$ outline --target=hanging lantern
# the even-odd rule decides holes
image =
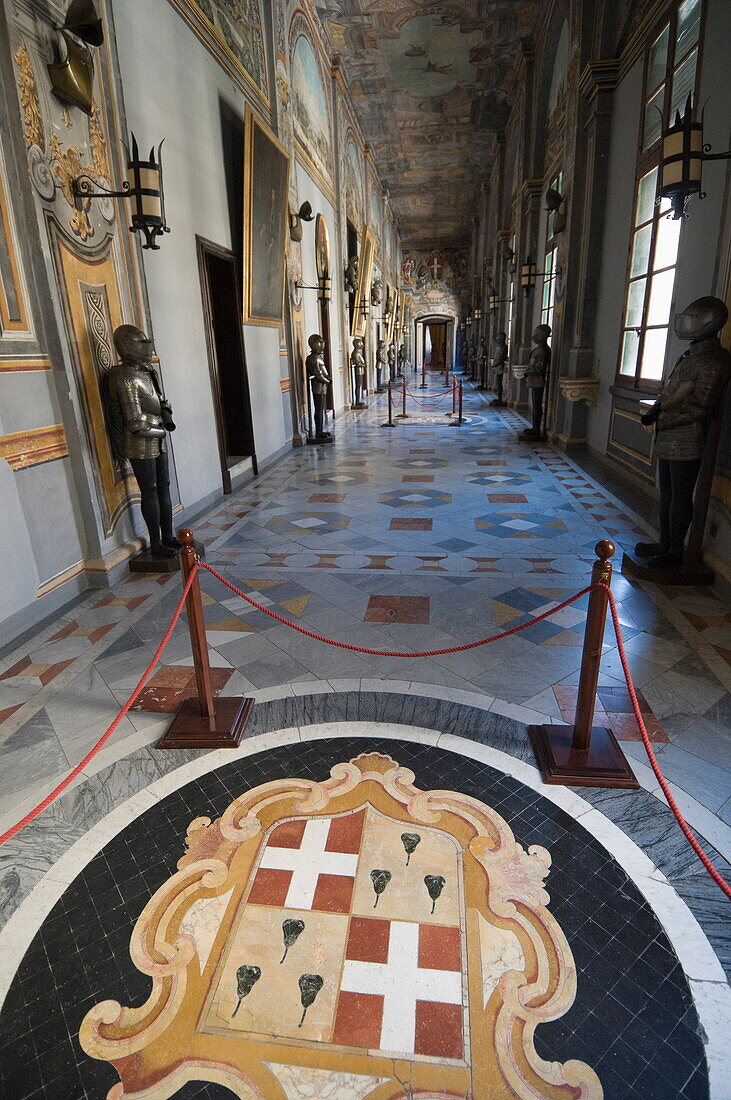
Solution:
[[[673,125],[664,131],[662,140],[661,183],[661,197],[669,199],[672,209],[672,217],[674,221],[685,215],[685,208],[689,198],[695,193],[702,199],[706,197],[702,188],[702,163],[707,160],[722,160],[731,158],[731,150],[715,154],[711,153],[711,144],[703,144],[703,119],[694,121],[691,96],[689,94],[682,117],[677,110]]]
[[[531,290],[535,287],[537,280],[537,266],[528,255],[526,262],[521,266],[520,281],[520,285],[523,290],[526,297],[530,295]]]

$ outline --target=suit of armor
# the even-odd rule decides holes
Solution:
[[[703,458],[710,422],[721,411],[724,388],[731,374],[731,354],[721,346],[718,335],[728,319],[728,310],[720,299],[708,296],[695,301],[675,318],[675,335],[690,340],[690,346],[679,358],[661,389],[659,398],[640,419],[645,426],[655,425],[655,445],[659,494],[659,543],[637,543],[636,552],[643,557],[650,557],[650,565],[658,568],[677,567],[683,564],[685,539],[693,518],[693,494]]]
[[[496,398],[491,404],[499,406],[503,406],[503,386],[505,369],[508,357],[507,334],[501,331],[496,334],[492,365]]]
[[[350,358],[350,363],[354,373],[354,407],[360,408],[365,407],[363,399],[363,390],[365,377],[366,363],[365,357],[363,353],[364,342],[361,337],[353,337],[353,347]]]
[[[108,383],[110,399],[117,404],[122,420],[122,434],[117,446],[121,456],[129,460],[140,489],[142,514],[149,533],[151,555],[161,558],[174,557],[181,544],[174,538],[166,433],[175,429],[170,406],[163,396],[161,387],[150,361],[153,348],[152,343],[136,326],[122,325],[114,331],[114,345],[122,361],[111,369]]]
[[[325,345],[323,338],[318,334],[313,334],[308,338],[308,343],[311,350],[306,359],[306,369],[311,389],[314,409],[315,433],[315,439],[321,442],[332,440],[332,435],[324,430],[325,403],[328,390],[331,380],[327,370],[323,353]]]
[[[540,436],[543,411],[544,396],[551,362],[551,349],[548,343],[551,332],[550,326],[546,324],[538,325],[533,334],[533,342],[537,345],[532,350],[525,376],[526,383],[530,392],[532,419],[532,427],[524,433],[527,437],[536,437]]]

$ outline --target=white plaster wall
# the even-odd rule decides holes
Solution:
[[[232,248],[219,102],[224,101],[243,119],[246,99],[166,0],[115,0],[114,12],[121,76],[128,122],[143,150],[165,138],[163,154],[167,219],[172,231],[161,240],[160,252],[143,252],[153,326],[168,395],[175,412],[177,431],[173,441],[181,500],[186,508],[222,487],[196,254],[196,234],[223,246]],[[245,326],[244,332],[257,457],[260,464],[283,447],[290,433],[285,422],[279,384],[279,329]]]
[[[634,155],[628,155],[628,149],[634,150],[640,119],[643,74],[641,59],[632,68],[616,89],[606,189],[607,209],[601,255],[595,261],[601,263],[593,373],[601,379],[597,406],[588,412],[587,439],[590,448],[604,455],[606,450],[612,399],[609,389],[614,383],[620,334],[623,316],[626,270],[631,229],[636,167]]]

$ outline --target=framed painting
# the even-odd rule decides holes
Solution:
[[[282,323],[286,262],[286,246],[288,219],[289,155],[272,132],[247,107],[245,124],[243,312],[243,323],[275,327]]]
[[[351,336],[359,336],[364,337],[366,332],[366,317],[361,307],[364,297],[370,302],[370,296],[372,273],[375,249],[375,242],[373,234],[368,227],[364,227],[361,236],[359,258],[357,292],[356,293],[351,332]]]
[[[315,234],[315,255],[317,275],[319,283],[331,277],[330,246],[327,224],[322,214],[318,213],[316,221]]]

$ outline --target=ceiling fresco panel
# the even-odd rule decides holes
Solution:
[[[497,134],[504,129],[513,101],[521,42],[532,34],[535,12],[534,0],[455,0],[443,3],[425,3],[418,0],[318,0],[316,6],[334,47],[342,52],[342,67],[385,187],[389,192],[404,242],[411,246],[454,245],[467,240],[479,184],[490,172]]]

